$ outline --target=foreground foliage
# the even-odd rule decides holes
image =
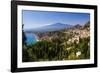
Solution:
[[[56,39],[54,40],[56,41],[50,42],[45,40],[41,41],[38,42],[32,45],[26,46],[26,49],[23,49],[23,55],[24,53],[23,58],[24,63],[26,60],[26,62],[29,61],[46,61],[61,60],[70,60],[85,59],[89,59],[90,57],[90,48],[88,44],[90,40],[89,37],[88,38],[80,39],[79,43],[78,44],[74,42],[74,43],[63,45],[61,44],[64,43],[60,41],[62,40]],[[78,54],[79,53],[81,54]]]

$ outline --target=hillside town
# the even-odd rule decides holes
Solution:
[[[54,39],[58,39],[56,38],[62,39],[63,37],[66,41],[68,45],[69,44],[76,42],[78,44],[80,40],[80,38],[85,38],[90,37],[90,31],[89,22],[85,24],[85,25],[77,27],[75,26],[71,28],[58,31],[48,32],[40,33],[36,33],[36,34],[38,38],[37,38],[39,41],[44,40],[52,41]]]

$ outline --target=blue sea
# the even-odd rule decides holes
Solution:
[[[30,45],[36,43],[36,35],[32,33],[25,33],[27,41],[26,39],[27,46],[28,45]]]

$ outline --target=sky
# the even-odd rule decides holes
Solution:
[[[24,25],[24,30],[29,29],[39,28],[40,27],[53,24],[58,23],[62,23],[71,25],[75,25],[78,24],[83,25],[90,20],[90,14],[88,13],[82,13],[68,12],[52,12],[48,11],[50,12],[46,11],[41,11],[27,10],[23,10],[22,13],[22,22]]]

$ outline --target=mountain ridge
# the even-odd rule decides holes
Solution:
[[[43,32],[54,31],[64,29],[74,27],[72,25],[60,23],[56,23],[54,24],[48,25],[41,27],[33,29],[27,30],[24,31],[26,32]]]

